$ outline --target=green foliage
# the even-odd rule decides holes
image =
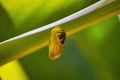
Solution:
[[[40,27],[47,25],[72,14],[84,8],[89,6],[98,1],[98,0],[61,0],[53,0],[55,1],[49,0],[1,0],[0,5],[0,37],[1,35],[0,42],[0,65],[2,65],[0,72],[1,80],[14,80],[12,79],[20,80],[120,80],[119,76],[120,72],[119,68],[120,66],[120,58],[119,60],[120,54],[119,48],[120,42],[120,36],[119,38],[120,32],[120,22],[118,19],[117,14],[120,13],[120,4],[119,6],[120,1],[116,0],[109,4],[83,16],[60,25],[67,33],[67,38],[64,47],[62,55],[58,60],[54,61],[49,60],[48,55],[48,42],[50,33],[50,29],[27,36],[20,38],[15,39],[8,42],[2,43],[2,41],[8,40],[11,38]],[[19,58],[19,62],[10,62],[11,60],[15,60]],[[112,0],[104,0],[107,2]],[[15,77],[12,76],[15,75]]]

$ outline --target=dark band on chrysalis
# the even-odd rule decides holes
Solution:
[[[64,44],[65,39],[66,37],[66,33],[64,32],[59,32],[58,38],[59,38],[61,43]]]
[[[64,44],[65,38],[65,36],[63,40],[61,40],[61,43]]]

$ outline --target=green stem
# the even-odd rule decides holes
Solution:
[[[68,35],[72,34],[78,31],[75,31],[74,31],[70,33],[70,31],[76,29],[81,26],[86,26],[86,22],[88,25],[87,26],[91,25],[89,24],[88,23],[94,22],[95,24],[95,21],[98,22],[100,18],[101,17],[111,13],[116,12],[115,14],[109,16],[109,17],[117,14],[120,12],[120,4],[119,6],[120,0],[105,0],[101,0],[101,2],[103,1],[103,3],[99,5],[96,6],[97,8],[87,13],[86,14],[86,10],[81,13],[85,12],[84,13],[84,14],[80,16],[80,15],[73,19],[73,18],[69,20],[64,22],[64,19],[60,20],[59,21],[59,22],[52,23],[48,25],[47,26],[46,28],[45,26],[40,28],[23,34],[11,39],[5,41],[0,43],[0,65],[2,65],[12,60],[17,59],[24,56],[29,54],[47,45],[48,44],[48,40],[49,30],[46,30],[53,27],[57,25],[63,26],[68,33],[69,31]],[[79,31],[80,30],[82,29],[77,30]],[[41,38],[42,36],[42,40]]]

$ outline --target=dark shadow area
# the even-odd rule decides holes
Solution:
[[[12,37],[16,35],[16,34],[13,23],[9,16],[8,12],[3,8],[2,4],[0,4],[0,42],[1,42]]]

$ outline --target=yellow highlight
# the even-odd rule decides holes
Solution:
[[[0,67],[0,75],[2,80],[29,80],[26,74],[17,60],[15,61],[13,61],[4,65],[5,66]]]
[[[12,10],[12,9],[17,7],[22,4],[27,3],[29,3],[27,2],[31,0],[9,0],[5,1],[7,0],[2,0],[2,3],[8,11]]]

